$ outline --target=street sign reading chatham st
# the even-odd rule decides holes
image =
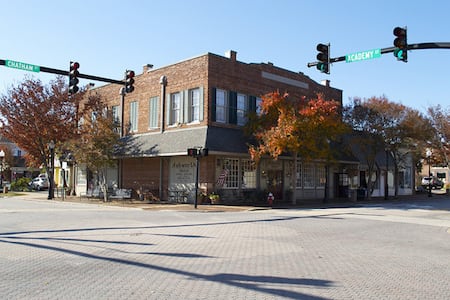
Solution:
[[[382,55],[381,50],[381,49],[375,49],[371,50],[368,50],[354,53],[346,55],[345,58],[345,59],[347,63],[365,60],[382,57],[380,56]]]
[[[27,71],[36,72],[40,72],[40,66],[34,65],[16,61],[10,60],[5,60],[5,66],[12,68],[19,69]]]

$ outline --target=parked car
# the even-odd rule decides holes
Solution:
[[[48,189],[49,187],[49,182],[47,178],[43,176],[40,176],[35,178],[30,181],[29,185],[32,189],[40,191],[41,190]]]
[[[442,189],[444,185],[443,181],[442,181],[436,177],[430,176],[432,177],[427,176],[422,178],[422,186],[427,189],[431,184],[431,188],[434,189]]]

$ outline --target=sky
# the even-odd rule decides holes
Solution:
[[[80,73],[121,80],[126,69],[134,70],[139,75],[144,65],[153,64],[156,69],[210,52],[223,56],[228,49],[236,51],[238,60],[245,63],[272,62],[275,66],[296,72],[301,72],[318,82],[326,79],[331,81],[331,86],[343,90],[343,105],[350,103],[354,97],[365,98],[385,96],[390,100],[424,112],[431,106],[442,105],[445,109],[450,107],[450,49],[409,50],[407,63],[396,60],[392,53],[383,54],[380,58],[350,63],[342,62],[332,63],[330,75],[321,73],[314,67],[308,68],[306,63],[316,61],[316,44],[321,43],[331,43],[331,58],[356,52],[393,46],[393,28],[407,26],[408,44],[430,42],[450,42],[450,1],[444,0],[428,1],[379,1],[249,0],[137,0],[133,1],[101,0],[74,0],[70,1],[50,0],[0,0],[1,10],[0,23],[0,59],[11,60],[68,71],[70,61],[79,61]],[[46,84],[56,75],[41,72],[37,73],[0,66],[0,94],[4,94],[12,85],[16,85],[31,75]],[[80,86],[91,82],[81,78]],[[105,83],[95,82],[97,86]]]

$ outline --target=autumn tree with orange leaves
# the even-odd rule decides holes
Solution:
[[[339,102],[332,100],[325,100],[322,94],[318,94],[316,99],[291,99],[287,93],[281,94],[277,91],[262,96],[261,113],[250,118],[247,128],[256,140],[256,145],[249,146],[249,151],[253,160],[258,161],[262,156],[267,154],[276,159],[283,154],[291,155],[294,159],[294,170],[297,170],[298,159],[307,160],[319,159],[328,161],[332,159],[331,143],[343,134],[347,128],[341,120]],[[297,177],[297,172],[293,171],[292,186],[296,187]],[[292,192],[292,202],[296,205],[296,188]]]
[[[26,151],[26,158],[29,165],[36,166],[43,166],[49,173],[49,163],[50,151],[47,145],[52,141],[58,146],[62,143],[73,137],[76,121],[76,102],[78,97],[68,97],[67,86],[65,77],[59,76],[48,85],[44,85],[41,81],[33,78],[27,78],[16,86],[12,86],[5,94],[0,96],[0,134],[12,141],[19,147]]]

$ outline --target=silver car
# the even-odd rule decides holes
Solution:
[[[29,184],[32,189],[40,191],[40,190],[44,190],[49,188],[49,182],[47,178],[39,176],[39,177],[34,178]]]
[[[444,185],[443,181],[437,178],[432,176],[432,177],[427,176],[422,178],[422,185],[424,188],[428,188],[430,185],[432,189],[442,189],[442,188]]]

